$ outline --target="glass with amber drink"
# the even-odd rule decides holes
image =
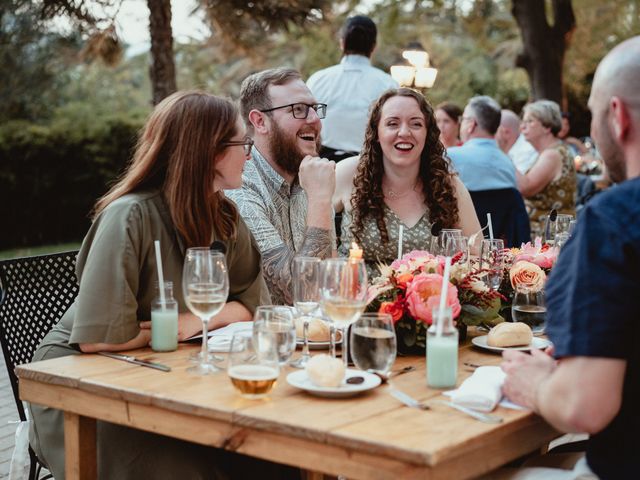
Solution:
[[[243,397],[253,399],[263,398],[269,394],[276,384],[279,373],[277,342],[275,336],[263,334],[258,337],[253,336],[250,332],[237,332],[232,338],[229,353],[227,372],[233,386]]]

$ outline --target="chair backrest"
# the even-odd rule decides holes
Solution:
[[[76,298],[78,287],[75,270],[77,251],[59,253],[0,261],[0,341],[20,418],[25,421],[24,409],[19,398],[17,378],[14,371],[15,366],[30,362],[36,349],[44,337],[61,318]]]
[[[487,213],[491,213],[494,238],[502,238],[506,247],[520,247],[522,243],[530,241],[530,222],[523,199],[519,191],[514,188],[480,191],[469,191],[480,223],[484,225],[487,220]]]

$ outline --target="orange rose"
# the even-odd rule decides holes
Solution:
[[[401,274],[396,277],[396,281],[399,287],[404,288],[406,288],[408,283],[412,281],[414,277],[412,273],[403,273],[405,274]]]
[[[518,286],[524,286],[529,288],[534,291],[542,290],[544,286],[546,278],[546,275],[542,269],[536,264],[526,261],[519,261],[512,266],[509,273],[511,284],[514,289]]]
[[[379,309],[379,313],[385,313],[391,315],[392,319],[394,323],[398,321],[402,318],[403,314],[403,310],[400,302],[382,302]]]

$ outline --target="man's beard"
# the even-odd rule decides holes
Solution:
[[[273,157],[273,161],[287,173],[297,175],[299,168],[301,162],[306,155],[297,144],[297,136],[290,136],[274,121],[272,124],[272,131],[270,141],[270,149]],[[320,147],[320,138],[317,134],[316,139],[316,146],[314,155],[318,155]]]
[[[623,151],[615,141],[613,137],[605,115],[604,114],[600,124],[599,133],[599,137],[596,144],[599,153],[605,164],[608,171],[609,178],[616,183],[624,181],[627,177],[626,170],[626,164]]]

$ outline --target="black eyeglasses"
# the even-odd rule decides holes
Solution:
[[[248,156],[250,155],[254,142],[250,137],[246,137],[244,140],[232,141],[230,141],[223,143],[223,146],[243,146],[245,155]]]
[[[326,112],[327,104],[317,103],[318,104],[293,103],[268,109],[260,110],[261,112],[265,113],[280,109],[287,108],[291,107],[291,112],[294,118],[299,119],[305,119],[308,117],[309,109],[313,109],[319,118],[321,119],[325,118]]]

